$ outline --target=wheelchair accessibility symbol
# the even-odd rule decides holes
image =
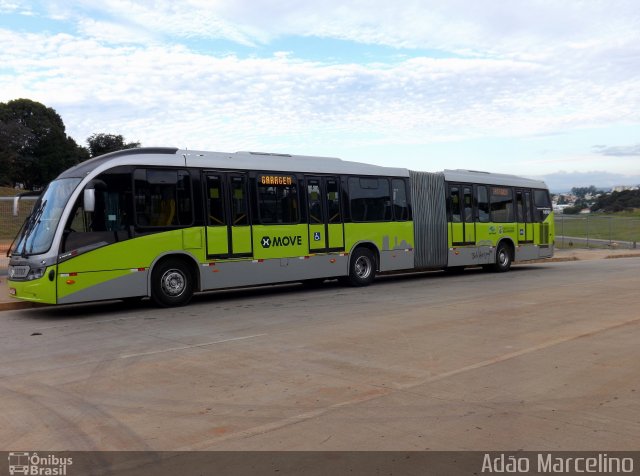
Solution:
[[[321,233],[319,232],[314,232],[314,241],[320,241],[321,239]]]

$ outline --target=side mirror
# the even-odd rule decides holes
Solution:
[[[84,198],[83,196],[84,204],[84,208],[85,212],[94,212],[95,210],[95,189],[91,188],[92,189],[84,189]]]

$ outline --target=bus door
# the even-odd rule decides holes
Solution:
[[[248,211],[249,210],[247,180],[246,174],[238,173],[222,173],[215,171],[205,172],[205,196],[207,203],[206,211],[207,254],[207,258],[226,257],[252,257],[252,249],[251,230]]]
[[[306,177],[309,230],[309,252],[314,253],[344,250],[344,234],[340,200],[340,181],[338,177]]]
[[[452,245],[457,246],[475,244],[476,239],[475,228],[475,222],[473,214],[473,202],[472,185],[461,186],[456,184],[449,185],[450,229],[450,235],[452,239]]]
[[[516,189],[516,215],[518,234],[518,243],[533,243],[533,229],[531,203],[531,192],[527,190]]]

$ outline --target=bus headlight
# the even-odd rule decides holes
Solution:
[[[40,267],[42,268],[32,268],[27,276],[27,280],[33,280],[42,278],[46,269],[45,267]]]

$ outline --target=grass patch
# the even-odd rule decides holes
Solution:
[[[555,220],[555,232],[557,236],[562,236],[593,239],[600,240],[640,242],[640,216],[630,215],[637,212],[623,212],[619,214],[601,215],[602,214],[573,217],[565,216],[557,216]]]

